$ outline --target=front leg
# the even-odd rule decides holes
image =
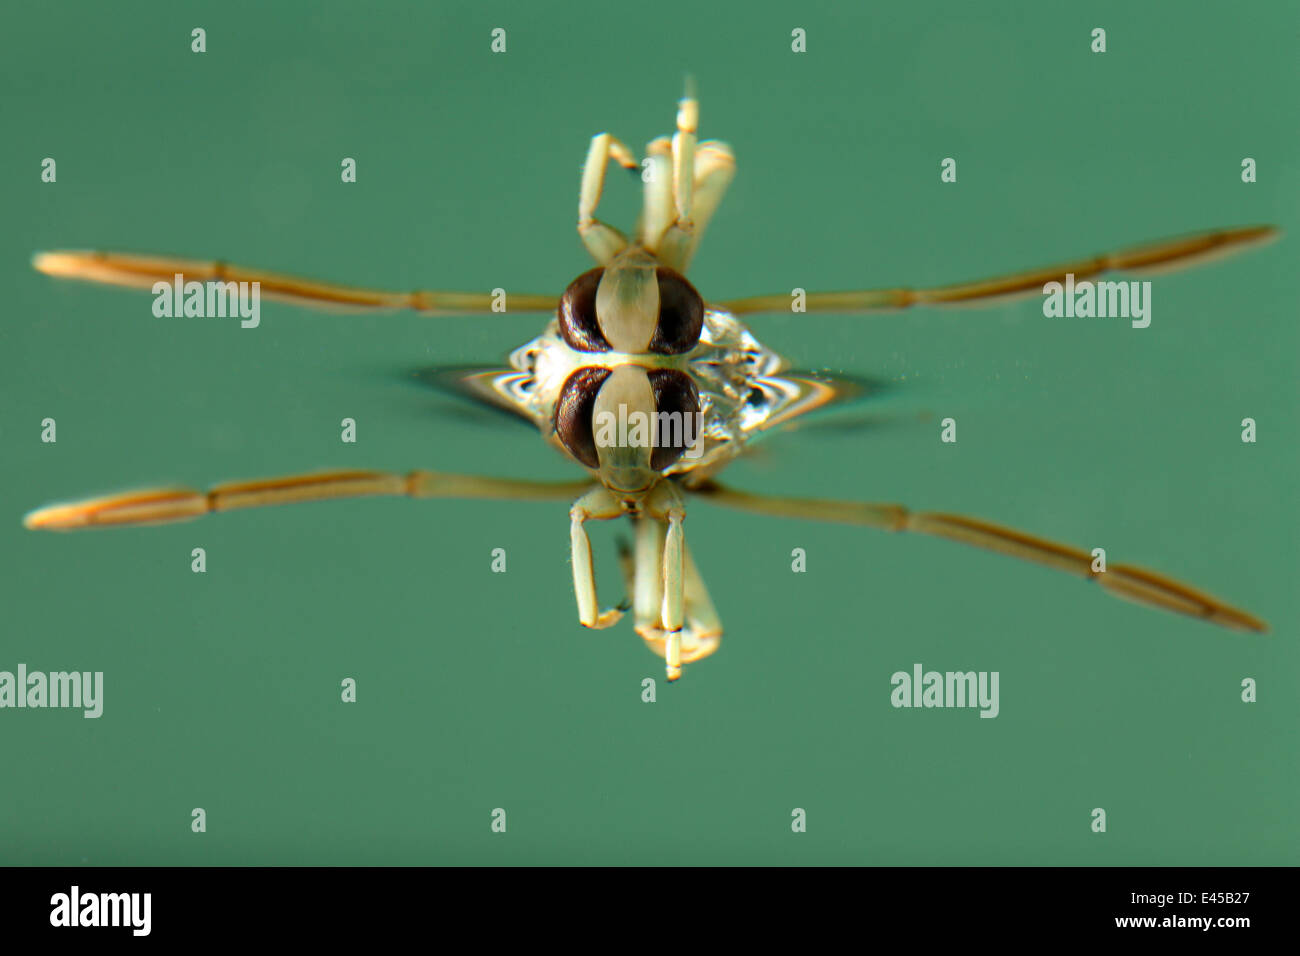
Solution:
[[[681,677],[681,641],[684,622],[683,525],[685,510],[681,493],[672,482],[661,482],[652,493],[647,503],[647,510],[651,516],[667,520],[667,530],[664,542],[662,564],[662,606],[660,614],[665,632],[665,655],[668,680],[673,681]]]
[[[638,165],[632,152],[622,143],[606,132],[594,136],[583,169],[580,192],[578,223],[578,231],[585,246],[598,264],[605,265],[627,246],[627,239],[616,229],[595,218],[595,212],[602,195],[606,168],[611,159],[627,169],[637,169]]]
[[[571,509],[571,550],[575,592],[580,622],[587,627],[595,629],[607,628],[618,622],[622,615],[622,609],[613,608],[600,612],[593,569],[591,546],[584,525],[588,519],[606,520],[618,517],[624,513],[620,503],[604,486],[593,489],[575,501]]]
[[[674,576],[665,572],[665,553],[669,531],[669,522],[662,518],[643,517],[637,519],[633,575],[630,589],[634,596],[636,630],[653,653],[670,661],[670,633],[664,625],[666,580]],[[682,666],[707,657],[718,649],[723,627],[683,537],[681,549],[682,566],[681,581],[684,623],[678,634],[674,654],[679,655],[676,665],[678,676]]]

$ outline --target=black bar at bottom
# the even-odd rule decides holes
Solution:
[[[1271,938],[1293,925],[1294,869],[1182,868],[1027,868],[699,870],[624,869],[598,874],[574,867],[540,876],[530,869],[303,868],[0,868],[0,927],[7,944],[24,938],[76,937],[77,943],[94,945],[111,937],[206,943],[292,936],[295,942],[398,938],[422,931],[442,935],[454,926],[492,935],[516,926],[523,935],[582,937],[613,921],[624,934],[662,940],[698,926],[736,941],[782,928],[820,937],[842,925],[863,942],[899,933],[924,944],[944,940],[1031,940],[1109,937],[1180,944],[1198,938],[1232,943],[1262,933]]]

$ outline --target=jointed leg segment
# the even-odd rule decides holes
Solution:
[[[676,133],[671,137],[658,137],[646,147],[649,174],[644,185],[644,205],[636,240],[665,264],[683,273],[734,174],[735,164],[730,148],[717,140],[697,143],[698,103],[690,92],[679,103]],[[605,132],[594,137],[584,166],[580,196],[578,229],[585,245],[599,264],[606,264],[629,243],[624,235],[594,217],[603,190],[605,170],[611,158],[626,168],[638,168],[635,158],[628,148]]]
[[[254,507],[372,496],[443,497],[514,500],[565,500],[589,487],[590,482],[536,482],[425,471],[400,474],[369,471],[337,471],[218,485],[205,492],[188,489],[163,489],[124,493],[45,507],[27,515],[23,523],[30,529],[63,531],[89,528],[168,523],[200,517],[209,513]]]
[[[635,567],[632,591],[636,630],[653,652],[664,658],[669,679],[674,681],[680,676],[682,665],[699,660],[713,653],[720,644],[722,626],[689,549],[682,539],[681,577],[667,571],[665,557],[671,526],[667,519],[642,516],[636,519]],[[679,628],[670,628],[665,608],[670,590],[675,587],[674,581],[680,581],[683,622]]]
[[[583,170],[579,201],[578,230],[584,243],[595,260],[602,265],[608,262],[628,244],[625,236],[619,231],[595,218],[594,214],[602,195],[606,168],[611,158],[625,168],[636,169],[638,165],[634,156],[627,147],[607,133],[601,133],[593,138]]]
[[[184,282],[257,283],[260,296],[302,306],[352,310],[412,310],[426,315],[445,316],[492,312],[496,299],[491,293],[420,290],[408,292],[369,289],[308,279],[215,261],[92,251],[39,252],[32,261],[36,270],[51,275],[131,288],[150,289],[159,282],[171,285],[179,273]],[[506,301],[509,312],[545,313],[554,311],[558,296],[510,293]]]
[[[1069,273],[1079,282],[1112,271],[1140,270],[1146,272],[1180,268],[1215,257],[1232,253],[1253,244],[1269,241],[1277,236],[1277,230],[1269,225],[1216,230],[1179,238],[1165,240],[1052,266],[986,279],[932,288],[891,288],[807,294],[804,300],[805,311],[852,314],[921,306],[948,306],[986,303],[996,300],[1040,293],[1048,282],[1063,282]],[[722,301],[717,307],[736,315],[787,312],[791,310],[791,296],[787,293]]]
[[[621,504],[604,486],[597,486],[573,503],[571,510],[571,552],[575,594],[580,622],[588,628],[601,629],[613,626],[622,616],[622,611],[615,607],[600,612],[597,595],[590,542],[585,529],[585,522],[592,519],[607,520],[620,517],[624,513]]]
[[[637,631],[654,651],[665,658],[668,680],[675,680],[681,676],[682,664],[707,656],[717,647],[722,628],[685,545],[683,527],[685,511],[680,491],[673,482],[662,482],[645,498],[641,513],[635,516],[636,538],[630,561],[624,555]],[[626,514],[618,499],[602,486],[593,489],[573,504],[571,511],[571,539],[575,594],[581,623],[590,628],[610,627],[622,617],[621,607],[600,611],[594,578],[590,543],[584,526],[587,519],[609,520]]]
[[[892,531],[908,531],[937,536],[1027,560],[1093,580],[1115,595],[1161,609],[1200,618],[1225,627],[1260,632],[1267,631],[1267,625],[1257,617],[1180,582],[1136,566],[1108,564],[1105,571],[1094,571],[1092,554],[977,519],[955,515],[927,512],[912,512],[900,505],[774,497],[744,493],[711,482],[694,489],[695,493],[726,506],[767,515],[862,525]]]

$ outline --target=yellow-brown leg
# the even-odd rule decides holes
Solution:
[[[712,482],[693,489],[694,493],[725,506],[766,515],[861,525],[891,531],[907,531],[942,537],[1048,566],[1097,582],[1110,593],[1143,604],[1199,618],[1230,628],[1260,632],[1268,630],[1265,622],[1214,597],[1168,577],[1138,567],[1109,564],[1104,571],[1093,571],[1094,557],[1087,552],[973,518],[930,512],[912,512],[900,505],[763,496],[741,492]]]
[[[1047,282],[1062,282],[1068,272],[1079,281],[1110,271],[1171,269],[1183,267],[1275,238],[1279,232],[1269,225],[1215,230],[1181,238],[1162,241],[1053,266],[986,279],[933,288],[895,288],[807,294],[804,308],[809,312],[836,312],[848,314],[922,306],[942,306],[986,303],[993,300],[1040,293]],[[791,311],[791,294],[783,293],[723,301],[717,307],[736,315]]]
[[[157,489],[125,493],[48,506],[28,514],[23,522],[28,529],[63,531],[100,527],[166,523],[197,518],[210,513],[245,508],[371,496],[442,497],[519,500],[568,500],[590,487],[590,481],[547,483],[423,471],[401,474],[367,471],[337,471],[218,485],[207,491],[187,489]]]

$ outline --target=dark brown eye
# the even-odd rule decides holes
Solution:
[[[651,468],[661,472],[680,458],[687,448],[701,439],[700,432],[698,392],[691,378],[683,372],[672,369],[654,369],[647,372],[656,405],[656,435],[651,457]]]
[[[598,394],[605,380],[611,373],[610,369],[595,367],[584,367],[573,372],[566,381],[556,406],[554,425],[556,433],[564,446],[574,458],[590,468],[598,468],[599,464],[593,426],[593,409]]]
[[[657,269],[660,303],[658,322],[649,346],[649,351],[660,354],[680,354],[690,351],[699,341],[703,326],[704,304],[698,292],[684,276],[669,268],[661,266]]]
[[[559,316],[561,334],[568,345],[575,350],[586,352],[609,352],[611,348],[599,325],[596,310],[596,297],[597,287],[604,270],[602,266],[581,275],[571,282],[561,298]]]

